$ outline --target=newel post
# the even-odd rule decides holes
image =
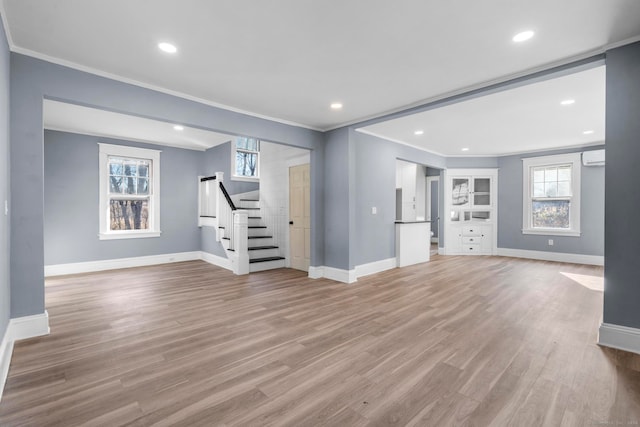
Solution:
[[[238,275],[249,274],[248,234],[248,211],[244,210],[237,210],[233,212],[233,223],[234,231],[233,235],[235,256],[232,260],[233,272]]]
[[[215,209],[216,225],[215,229],[216,241],[220,241],[222,236],[221,235],[220,229],[218,226],[222,224],[222,220],[221,216],[224,212],[221,206],[223,199],[222,192],[219,185],[223,182],[224,174],[223,172],[216,172],[215,174],[216,178],[215,183]]]

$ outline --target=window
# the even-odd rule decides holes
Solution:
[[[571,154],[529,158],[523,159],[523,234],[530,234],[580,236],[580,152]]]
[[[99,143],[99,178],[100,192],[99,213],[100,229],[99,236],[100,240],[151,237],[156,237],[160,236],[159,219],[160,208],[159,201],[159,163],[160,151],[123,146]]]
[[[232,159],[232,164],[231,168],[232,172],[232,179],[237,180],[257,181],[259,178],[259,145],[260,141],[254,138],[240,137],[236,137],[235,143],[232,143],[232,151],[231,155]]]

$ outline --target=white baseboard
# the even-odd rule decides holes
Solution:
[[[308,277],[312,279],[316,279],[323,278],[324,276],[324,267],[322,266],[310,266],[308,270]]]
[[[45,266],[45,277],[83,273],[125,268],[137,267],[177,262],[196,260],[202,259],[200,250],[199,251],[187,252],[147,256],[124,258],[96,261],[73,263],[66,264],[48,265]]]
[[[10,340],[14,341],[36,337],[49,334],[50,330],[48,313],[45,309],[44,313],[16,318],[10,319],[8,330],[9,338]]]
[[[358,278],[369,275],[392,269],[397,267],[397,260],[395,257],[386,259],[365,264],[359,265],[355,267],[355,274],[356,278]]]
[[[347,270],[324,266],[310,266],[309,268],[308,277],[313,279],[326,278],[345,283],[353,283],[357,281],[357,278],[377,273],[397,267],[397,262],[395,257],[356,266],[353,270]]]
[[[323,276],[326,278],[337,281],[345,283],[354,283],[357,279],[355,275],[355,270],[347,270],[324,266],[323,269]]]
[[[213,265],[215,265],[228,270],[232,271],[232,264],[230,259],[211,254],[207,252],[201,251],[199,260],[200,259]]]
[[[13,348],[13,340],[10,339],[9,334],[9,328],[8,326],[4,333],[3,339],[0,343],[0,401],[1,401],[4,388],[8,375]]]
[[[357,279],[355,274],[355,270],[347,270],[324,266],[309,266],[308,277],[315,279],[322,278],[326,278],[337,281],[345,283],[354,283]]]
[[[599,330],[599,335],[598,344],[605,346],[640,354],[640,329],[605,323],[601,323]]]
[[[497,248],[497,255],[501,256],[534,259],[540,260],[561,262],[581,264],[595,265],[604,266],[604,256],[585,255],[555,252],[538,251],[503,248]]]
[[[445,248],[439,247],[438,248],[438,255],[446,255]]]

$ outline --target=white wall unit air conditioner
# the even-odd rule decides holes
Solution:
[[[605,165],[605,149],[598,150],[586,151],[582,153],[582,161],[584,166],[601,166]]]

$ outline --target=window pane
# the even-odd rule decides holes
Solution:
[[[113,159],[110,159],[109,168],[110,172],[108,172],[112,175],[122,175],[122,165],[121,161]]]
[[[120,176],[111,176],[109,177],[110,187],[110,193],[114,193],[121,194],[122,192],[122,182],[123,178]]]
[[[536,197],[543,197],[545,196],[544,187],[544,183],[534,183],[533,192],[533,196]]]
[[[257,176],[257,154],[253,153],[241,152],[236,152],[236,176],[242,176],[253,177]]]
[[[144,230],[149,229],[149,223],[148,200],[110,200],[110,230]]]
[[[558,168],[558,181],[571,181],[571,166],[563,166]]]
[[[137,185],[137,194],[141,195],[145,195],[149,194],[148,178],[138,178]]]
[[[149,166],[148,162],[141,162],[141,163],[138,167],[138,176],[143,177],[148,177],[149,175]]]
[[[556,197],[557,195],[557,182],[548,182],[546,183],[545,184],[545,196],[548,197]]]
[[[536,168],[535,170],[534,168],[534,182],[537,183],[543,183],[544,181],[544,169],[540,168]]]
[[[570,225],[570,201],[566,200],[557,200],[553,201],[532,201],[532,224],[533,228],[552,228],[569,229]]]
[[[136,179],[132,177],[127,177],[125,178],[124,179],[124,192],[127,194],[136,194]]]
[[[237,137],[236,142],[236,147],[240,149],[247,149],[247,138],[241,137]]]
[[[137,174],[137,163],[134,161],[126,161],[124,164],[124,175],[127,176],[136,176]]]
[[[545,182],[548,182],[557,181],[557,169],[556,167],[552,167],[550,168],[546,168],[545,171]]]
[[[558,196],[561,197],[571,196],[571,187],[570,182],[558,182]]]
[[[467,204],[469,201],[469,179],[453,179],[452,186],[452,205],[458,206]]]

